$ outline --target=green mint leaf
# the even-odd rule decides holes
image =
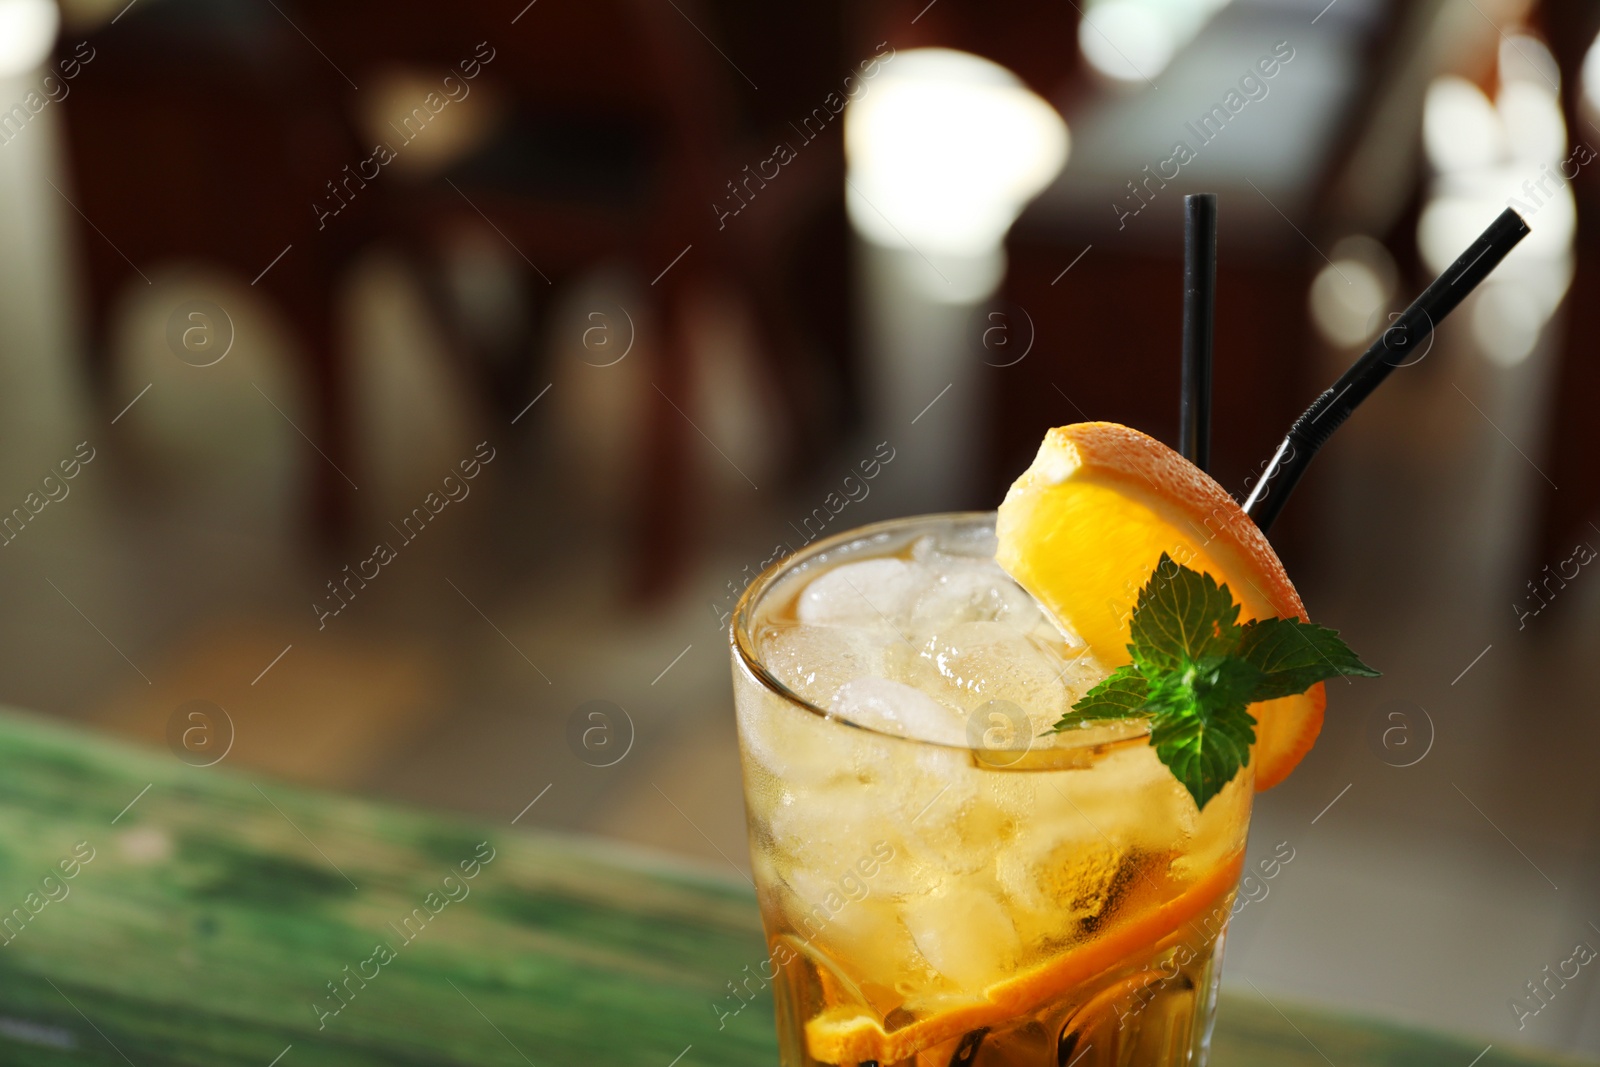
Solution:
[[[1093,722],[1123,719],[1139,716],[1146,700],[1148,685],[1136,666],[1129,664],[1120,667],[1081,698],[1051,729],[1055,732],[1080,727]]]
[[[1240,628],[1237,624],[1239,608],[1225,585],[1219,587],[1212,577],[1179,564],[1163,552],[1151,576],[1138,595],[1131,620],[1129,653],[1148,679],[1152,671],[1171,671],[1184,662],[1197,662],[1209,657],[1230,654],[1239,642]]]
[[[1161,673],[1148,687],[1150,692],[1143,710],[1158,716],[1198,713],[1204,716],[1214,709],[1237,705],[1242,708],[1254,700],[1253,693],[1261,683],[1261,674],[1253,664],[1233,656],[1212,656],[1198,662],[1185,662],[1173,671]]]
[[[1380,673],[1364,664],[1334,630],[1292,618],[1271,618],[1248,622],[1243,627],[1236,654],[1259,672],[1260,680],[1248,698],[1251,702],[1274,699],[1302,693],[1318,682],[1337,676],[1377,677]]]
[[[1198,662],[1186,662],[1151,684],[1146,710],[1154,714],[1152,740],[1157,756],[1173,773],[1201,808],[1249,762],[1250,747],[1255,739],[1255,719],[1246,711],[1252,692],[1261,682],[1261,674],[1252,664],[1233,656],[1212,656]]]
[[[1200,701],[1180,710],[1171,710],[1156,717],[1151,736],[1157,756],[1173,773],[1201,809],[1235,777],[1241,767],[1248,764],[1250,747],[1255,738],[1255,721],[1243,702],[1209,706]]]
[[[1131,621],[1129,650],[1132,660],[1083,696],[1053,728],[1056,732],[1101,721],[1145,717],[1151,721],[1151,746],[1201,809],[1249,763],[1257,722],[1248,709],[1252,703],[1301,693],[1318,682],[1340,675],[1377,676],[1331,629],[1291,619],[1271,618],[1238,624],[1239,608],[1228,589],[1209,576],[1177,563],[1164,553],[1137,599]]]

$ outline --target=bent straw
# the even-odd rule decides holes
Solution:
[[[1318,450],[1359,405],[1398,366],[1402,366],[1436,327],[1505,257],[1530,231],[1526,221],[1509,207],[1403,313],[1331,387],[1323,392],[1291,427],[1242,507],[1265,533]]]
[[[1210,456],[1214,298],[1216,278],[1216,198],[1214,194],[1202,193],[1185,196],[1185,238],[1181,397],[1179,438],[1181,454],[1203,471],[1209,470]]]

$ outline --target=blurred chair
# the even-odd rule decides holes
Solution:
[[[348,374],[336,337],[336,282],[367,234],[358,218],[339,232],[312,239],[307,227],[309,195],[357,154],[357,140],[333,104],[344,85],[266,1],[165,0],[137,6],[86,37],[95,54],[63,103],[70,175],[61,192],[74,206],[86,298],[89,375],[98,403],[113,410],[127,399],[113,396],[112,319],[118,297],[165,264],[197,260],[225,269],[268,294],[293,326],[303,358],[302,374],[312,401],[312,419],[306,431],[339,470],[355,470],[347,406]],[[352,509],[351,488],[331,465],[313,454],[306,463],[315,529],[327,541],[344,532]]]
[[[693,498],[688,454],[696,431],[684,416],[693,390],[690,309],[696,294],[715,284],[730,289],[754,312],[781,443],[819,419],[806,350],[782,252],[804,241],[806,221],[840,200],[835,152],[814,151],[745,218],[722,234],[713,206],[748,164],[772,153],[738,139],[728,71],[700,34],[709,21],[695,5],[613,0],[563,6],[476,0],[442,12],[421,2],[277,5],[268,0],[167,0],[135,8],[89,37],[98,59],[67,105],[75,203],[91,223],[82,230],[94,376],[102,396],[110,379],[109,315],[120,288],[162,260],[204,260],[251,280],[292,243],[293,249],[258,281],[299,332],[316,415],[307,431],[340,469],[357,468],[347,410],[348,372],[334,339],[337,283],[358,253],[381,240],[404,251],[459,365],[489,409],[511,420],[535,396],[548,312],[561,290],[608,261],[629,264],[652,303],[639,317],[661,327],[649,378],[666,398],[651,396],[642,433],[634,507],[636,586],[642,594],[663,590],[682,570]],[[408,138],[428,135],[423,120],[373,134],[371,100],[385,77],[398,73],[447,96],[446,75],[495,101],[495,122],[437,166],[372,168],[374,135],[400,155],[423,156]],[[462,233],[489,225],[512,247],[522,270],[514,330],[477,330],[450,283],[451,249]],[[344,533],[350,501],[341,477],[321,461],[310,468],[319,530],[330,538]]]
[[[1551,423],[1544,452],[1546,469],[1559,490],[1541,481],[1535,489],[1542,497],[1532,568],[1569,555],[1577,541],[1600,545],[1600,470],[1595,466],[1594,409],[1600,394],[1600,359],[1596,358],[1594,339],[1600,331],[1600,306],[1585,297],[1600,287],[1600,163],[1591,163],[1579,170],[1571,185],[1577,204],[1577,229],[1574,246],[1575,270],[1565,307],[1564,334],[1552,391]],[[1544,0],[1541,13],[1547,39],[1560,67],[1563,106],[1571,139],[1600,152],[1600,134],[1584,101],[1583,63],[1600,30],[1600,7],[1585,0]]]
[[[715,284],[733,292],[754,315],[769,389],[786,418],[774,430],[781,444],[809,421],[793,376],[799,364],[797,317],[780,275],[778,250],[795,241],[794,217],[812,183],[792,175],[761,203],[776,205],[776,216],[720,231],[712,204],[726,198],[728,181],[771,150],[739,158],[733,91],[737,80],[699,33],[708,18],[694,3],[670,5],[641,0],[600,0],[580,5],[538,5],[484,0],[455,7],[442,27],[435,6],[409,1],[306,8],[295,16],[363,81],[389,67],[440,80],[476,54],[489,55],[471,89],[494,97],[498,116],[482,138],[432,173],[374,181],[384,231],[404,249],[469,376],[477,381],[491,409],[510,420],[538,393],[548,312],[564,289],[606,262],[620,262],[633,270],[651,304],[630,312],[660,327],[649,378],[663,396],[649,396],[634,501],[634,588],[643,596],[661,592],[680,576],[695,499],[688,458],[697,432],[685,415],[694,391],[691,310],[696,296]],[[512,329],[488,334],[475,328],[448,281],[452,241],[486,223],[516,252],[521,312]]]

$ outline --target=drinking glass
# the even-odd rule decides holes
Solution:
[[[758,577],[745,592],[731,622],[734,687],[752,862],[769,954],[755,983],[773,990],[782,1064],[1048,1065],[1150,1067],[1205,1064],[1213,1020],[1223,945],[1246,842],[1254,779],[1246,767],[1202,812],[1155,754],[1141,719],[1039,737],[1028,702],[1063,699],[1044,685],[1022,700],[985,699],[985,678],[1004,676],[1039,640],[1008,644],[1000,630],[973,667],[963,743],[926,739],[829,713],[824,695],[834,683],[872,674],[915,685],[949,650],[946,634],[975,625],[963,615],[926,614],[861,628],[801,625],[796,600],[811,581],[846,563],[932,552],[954,560],[993,558],[993,515],[989,513],[915,517],[864,527],[811,544]],[[1013,604],[1022,591],[995,567],[996,589],[980,592]],[[1055,634],[1064,674],[1071,676],[1072,644]]]

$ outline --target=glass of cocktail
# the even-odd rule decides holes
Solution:
[[[810,545],[755,580],[733,617],[734,683],[754,874],[771,957],[761,970],[774,988],[782,1064],[1015,1064],[1146,1067],[1204,1063],[1214,1013],[1220,960],[1258,778],[1281,779],[1313,740],[1321,718],[1321,687],[1305,681],[1293,694],[1271,657],[1245,667],[1254,620],[1294,621],[1304,613],[1265,542],[1223,490],[1163,446],[1126,428],[1095,424],[1056,431],[996,514],[915,517],[862,528]],[[1190,627],[1188,658],[1162,661],[1158,599],[1188,586],[1160,583],[1161,566],[1249,586],[1235,601],[1227,586],[1205,585],[1220,615]],[[1205,761],[1228,758],[1227,716],[1249,707],[1254,731],[1237,743],[1227,775]],[[1104,714],[1104,699],[1130,677],[1150,694]],[[1201,726],[1180,721],[1174,687],[1197,697]],[[1255,672],[1228,692],[1229,708],[1206,704],[1241,672]]]

